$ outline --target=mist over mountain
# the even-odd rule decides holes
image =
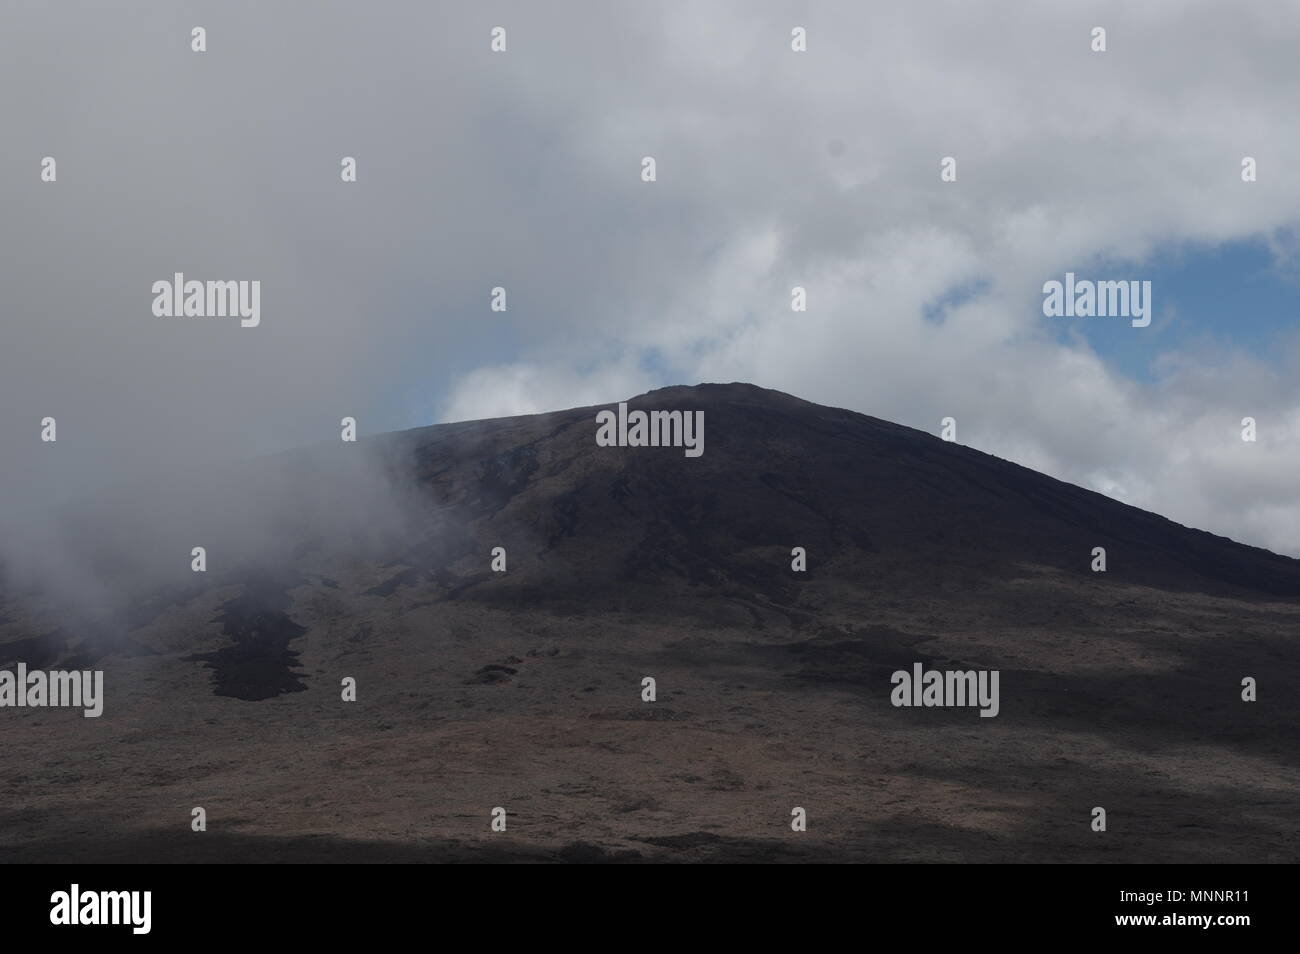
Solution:
[[[705,453],[691,458],[679,447],[598,447],[597,414],[618,404],[435,426],[288,451],[174,487],[116,491],[65,516],[56,560],[66,580],[25,572],[8,557],[0,616],[0,667],[104,668],[104,716],[24,708],[8,711],[3,850],[30,860],[61,855],[179,860],[534,860],[1297,860],[1300,744],[1294,700],[1300,561],[1202,532],[920,431],[744,383],[658,389],[627,400],[629,410],[703,412]],[[914,666],[999,671],[1002,701],[995,719],[964,709],[893,706],[891,674]],[[208,832],[189,831],[190,807],[206,808]],[[1093,807],[1107,807],[1109,832],[1089,830]],[[1259,680],[1259,702],[1241,701],[1242,678]],[[510,814],[506,833],[487,827],[494,806]],[[807,809],[808,831],[790,830],[794,806]],[[205,547],[207,571],[192,572],[191,547]],[[356,680],[356,702],[341,700],[343,679]],[[646,676],[657,683],[656,701],[642,701]]]

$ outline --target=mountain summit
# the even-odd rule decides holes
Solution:
[[[537,585],[554,595],[622,583],[681,584],[722,594],[736,588],[754,590],[780,602],[794,601],[802,580],[835,578],[918,592],[1022,574],[1026,566],[1091,582],[1103,580],[1198,591],[1300,597],[1300,561],[1207,534],[932,435],[853,412],[825,407],[745,383],[657,389],[626,401],[629,410],[703,413],[708,449],[698,460],[658,447],[596,447],[596,416],[612,404],[510,419],[424,428],[380,439],[415,463],[414,478],[432,499],[461,518],[447,551],[423,566],[417,559],[403,582],[445,580],[449,564],[465,569],[452,588],[460,595],[487,581],[482,554],[496,544],[515,554],[507,586]],[[802,545],[808,554],[807,577],[790,575],[790,549]],[[1107,576],[1091,572],[1094,547],[1107,549]]]

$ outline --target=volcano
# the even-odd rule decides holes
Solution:
[[[1300,860],[1299,561],[1203,532],[909,427],[741,383],[660,389],[627,400],[628,409],[697,415],[708,435],[700,457],[671,446],[601,446],[596,420],[611,404],[529,416],[440,425],[286,453],[248,465],[250,494],[291,487],[274,553],[245,551],[208,572],[134,580],[127,606],[70,623],[33,595],[9,592],[0,608],[0,665],[104,670],[104,715],[49,709],[0,710],[6,741],[0,850],[8,861],[634,861],[1289,862]],[[915,668],[999,673],[995,718],[961,706],[893,705],[891,677]],[[396,503],[381,526],[349,521],[356,459],[382,473]],[[201,806],[207,830],[191,828]]]

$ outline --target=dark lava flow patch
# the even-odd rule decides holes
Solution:
[[[246,583],[244,592],[224,604],[216,620],[223,623],[223,633],[232,637],[232,645],[213,652],[186,656],[183,661],[205,662],[215,673],[214,695],[232,697],[247,701],[259,701],[285,693],[305,690],[304,677],[293,671],[298,665],[299,653],[289,648],[289,642],[305,634],[307,629],[293,621],[285,611],[291,603],[286,591],[296,582],[258,580]]]

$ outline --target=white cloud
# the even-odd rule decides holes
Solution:
[[[58,480],[93,484],[113,473],[181,471],[198,457],[229,458],[331,437],[342,414],[357,415],[364,431],[613,401],[661,384],[746,380],[930,430],[953,413],[963,442],[1201,527],[1300,554],[1300,503],[1288,488],[1300,444],[1300,344],[1268,366],[1232,350],[1233,314],[1208,350],[1165,355],[1152,382],[1134,383],[1099,359],[1079,337],[1060,340],[1039,310],[1042,280],[1102,263],[1141,274],[1146,256],[1170,243],[1217,243],[1261,235],[1294,267],[1300,179],[1289,172],[1300,157],[1298,5],[1159,2],[1070,5],[1025,2],[604,4],[557,2],[494,5],[511,38],[507,55],[488,53],[487,22],[472,5],[374,2],[363,9],[305,4],[204,7],[211,51],[195,57],[184,42],[196,10],[179,6],[144,30],[106,9],[48,6],[13,12],[0,36],[0,85],[30,91],[7,112],[1,253],[9,265],[0,366],[0,439],[13,460],[0,488],[15,511],[39,505]],[[263,281],[263,327],[163,326],[148,315],[149,283],[174,271]],[[30,439],[43,414],[61,415],[58,464]],[[977,281],[979,292],[931,322],[925,307]],[[57,187],[36,182],[36,160],[52,152],[61,162]],[[1237,422],[1248,413],[1260,421],[1260,442],[1241,446]],[[360,182],[343,187],[337,173],[339,156],[357,156]],[[1247,187],[1237,177],[1241,155],[1259,159],[1260,181]],[[659,159],[659,182],[641,183],[638,164],[647,153]],[[508,286],[510,312],[488,312],[489,289]],[[1110,53],[1089,52],[1089,29],[1108,26]],[[958,157],[958,183],[939,183],[939,159]],[[790,312],[789,289],[808,287],[810,312]],[[790,52],[789,29],[808,27],[809,53]],[[1106,333],[1165,338],[1117,321]]]

